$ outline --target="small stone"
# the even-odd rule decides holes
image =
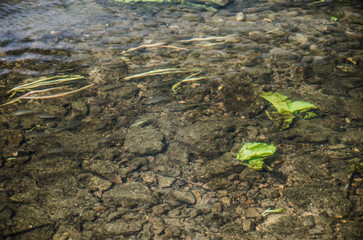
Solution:
[[[225,205],[230,206],[231,204],[231,198],[227,197],[223,197],[221,200]]]
[[[179,227],[175,226],[168,226],[165,230],[165,236],[168,237],[179,237],[181,235],[181,231]]]
[[[149,184],[154,183],[156,181],[155,174],[154,172],[148,171],[149,172],[145,172],[141,174],[142,180],[143,178],[144,183],[148,183]]]
[[[140,231],[142,229],[142,225],[141,222],[136,221],[134,222],[127,222],[119,220],[117,221],[105,224],[104,228],[105,232],[105,233],[112,234],[117,234],[117,235],[121,234],[125,234],[125,235],[129,234],[133,234]]]
[[[236,21],[244,21],[245,19],[245,14],[242,12],[238,12],[240,13],[237,13],[236,17]]]
[[[295,43],[300,44],[306,44],[308,40],[308,36],[305,34],[300,33],[297,33],[293,34],[293,35],[289,37],[289,41],[290,40]]]
[[[359,195],[363,195],[363,188],[357,188],[356,190],[356,194]]]
[[[191,204],[195,204],[196,200],[194,195],[190,192],[180,191],[177,190],[172,192],[172,196],[177,200],[184,203]]]
[[[112,183],[110,181],[102,179],[96,176],[91,176],[88,181],[87,187],[92,191],[96,191],[98,190],[102,192],[107,190],[111,187]]]
[[[222,212],[223,208],[221,203],[219,202],[215,203],[214,203],[211,211],[213,212],[211,213],[218,213]]]
[[[156,203],[156,199],[152,196],[152,192],[144,185],[140,183],[132,182],[134,183],[127,183],[119,185],[116,185],[111,189],[103,194],[102,198],[106,204],[107,203],[117,205],[121,205],[125,207],[130,207],[140,205],[153,205]]]
[[[126,139],[124,146],[125,151],[141,155],[152,155],[161,152],[164,147],[163,138],[164,140],[164,135],[154,128],[150,126],[145,128],[131,128],[129,133],[127,134]]]
[[[313,228],[315,226],[314,217],[310,215],[311,216],[308,216],[304,217],[303,221],[302,222],[305,227]]]
[[[252,222],[249,220],[243,220],[242,224],[242,228],[244,232],[249,232],[254,230],[254,226],[253,222]]]
[[[246,218],[259,218],[261,215],[257,210],[256,208],[248,208],[247,210],[246,208],[245,214]]]
[[[159,179],[159,187],[161,188],[165,188],[169,187],[175,182],[175,178],[170,177],[166,177],[162,176]]]
[[[72,109],[76,112],[78,112],[83,115],[86,115],[88,111],[88,107],[86,103],[82,100],[78,100],[80,101],[76,101],[72,103]]]
[[[170,206],[167,204],[159,204],[161,205],[154,206],[152,209],[153,213],[157,214],[158,215],[162,214],[169,210],[170,210]]]
[[[202,195],[200,191],[195,190],[191,190],[191,191],[194,195],[196,199],[196,202],[199,203],[202,201]]]

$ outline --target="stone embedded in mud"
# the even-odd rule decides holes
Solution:
[[[125,140],[124,147],[125,151],[141,155],[151,155],[156,154],[162,151],[164,147],[164,135],[154,128],[150,126],[145,128],[131,128],[129,132],[126,137],[126,142]]]
[[[89,190],[94,191],[100,191],[100,192],[108,190],[111,186],[112,184],[110,181],[106,180],[103,179],[97,176],[92,176],[88,178],[87,187]]]
[[[161,188],[165,188],[169,187],[174,183],[176,179],[171,177],[160,176],[158,183],[159,181],[159,187]]]
[[[276,232],[282,235],[289,236],[289,239],[304,239],[304,233],[307,229],[302,225],[300,220],[295,216],[283,216],[279,218],[274,223],[267,227],[266,231]]]
[[[208,121],[202,122],[197,122],[192,125],[180,129],[177,133],[176,139],[181,142],[188,146],[191,152],[197,155],[202,156],[216,156],[224,152],[228,151],[232,142],[231,140],[233,136],[234,128],[230,122],[226,121],[219,121],[212,120]]]
[[[140,183],[132,182],[114,186],[112,189],[104,193],[102,197],[103,201],[106,203],[117,206],[130,207],[146,205],[154,205],[157,201],[155,197],[153,196],[151,191],[144,185]]]
[[[20,205],[17,209],[16,215],[12,217],[5,222],[1,223],[0,227],[0,231],[1,231],[3,235],[10,235],[26,231],[30,231],[37,228],[47,225],[51,224],[51,220],[46,212],[42,209],[37,206],[33,205]]]
[[[96,173],[101,176],[106,178],[111,179],[118,175],[120,171],[119,170],[120,166],[113,162],[108,160],[95,159],[93,160],[87,160],[83,161],[82,166],[84,170]]]
[[[173,164],[181,166],[188,164],[189,160],[189,154],[186,148],[180,144],[176,143],[171,143],[168,147],[166,154],[170,159]]]
[[[236,160],[234,155],[230,153],[226,153],[220,157],[213,160],[209,161],[205,164],[199,169],[195,169],[198,180],[209,180],[213,178],[223,177],[230,174],[235,172],[239,172],[244,168],[240,163],[240,161]]]
[[[165,230],[165,235],[166,237],[175,238],[180,237],[181,233],[181,231],[179,227],[175,226],[168,226]]]
[[[313,212],[318,211],[324,210],[327,214],[334,217],[337,216],[347,216],[350,211],[351,205],[350,201],[346,198],[345,193],[338,187],[334,187],[330,185],[326,184],[326,185],[321,184],[319,185],[297,186],[287,188],[284,193],[287,197],[298,206],[304,208],[308,207],[308,210]]]
[[[191,204],[195,204],[196,202],[195,196],[190,192],[176,190],[171,193],[172,197],[173,197],[177,200],[184,203]]]
[[[118,234],[125,235],[132,234],[138,232],[142,229],[142,223],[138,221],[128,222],[127,222],[119,220],[114,222],[108,223],[106,223],[103,228],[104,228],[104,233],[109,234],[116,235],[114,234],[120,235]]]
[[[213,190],[219,190],[226,189],[232,185],[232,182],[226,178],[214,178],[209,182],[208,183],[208,187]]]

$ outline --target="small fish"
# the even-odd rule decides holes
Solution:
[[[69,130],[76,127],[82,123],[81,121],[77,120],[72,120],[74,121],[70,121],[66,122],[64,126],[58,127],[54,129],[54,132],[60,132],[65,130]]]
[[[57,154],[65,152],[67,152],[72,148],[64,147],[56,147],[52,148],[49,148],[44,151],[44,153],[49,154]]]
[[[149,105],[158,103],[163,102],[164,102],[170,99],[170,97],[164,96],[159,96],[155,97],[152,97],[142,102],[145,104]]]
[[[48,113],[44,113],[46,112],[42,113],[37,113],[36,116],[42,119],[50,119],[60,117],[58,116],[52,115]]]
[[[130,127],[145,126],[147,124],[151,123],[154,118],[152,117],[144,117],[146,118],[142,118],[135,120],[135,122],[134,123],[130,125]]]
[[[35,111],[28,109],[20,109],[16,111],[11,114],[15,116],[20,116],[34,114]]]

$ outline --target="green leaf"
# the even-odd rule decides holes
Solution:
[[[308,102],[302,101],[296,101],[289,104],[288,103],[288,108],[291,113],[296,113],[298,111],[308,111],[312,109],[316,109],[318,108],[314,105]]]
[[[263,158],[257,158],[255,159],[254,159],[242,162],[242,164],[246,166],[255,170],[261,170],[263,169],[265,164],[264,163]]]
[[[276,92],[265,92],[259,96],[261,96],[263,98],[268,101],[277,109],[278,113],[289,112],[289,108],[288,104],[291,104],[291,100],[286,96]]]
[[[265,92],[259,96],[263,98],[271,103],[277,110],[279,114],[286,112],[295,114],[298,111],[307,111],[311,109],[315,109],[318,108],[314,105],[308,102],[302,101],[297,101],[293,102],[285,95],[275,92]]]
[[[333,21],[338,21],[338,18],[334,16],[330,16],[330,19]]]
[[[245,143],[237,155],[237,159],[242,161],[240,163],[250,168],[257,170],[261,170],[265,168],[269,170],[273,170],[271,168],[266,165],[265,164],[263,160],[265,158],[274,154],[276,150],[276,148],[273,144],[259,143]]]
[[[260,143],[245,143],[237,155],[237,159],[244,161],[273,155],[276,151],[276,147],[272,144]]]
[[[274,122],[274,125],[279,126],[280,131],[290,127],[294,119],[296,114],[300,113],[302,115],[299,117],[307,118],[305,119],[319,117],[319,115],[310,111],[317,108],[315,105],[308,102],[302,101],[296,101],[292,102],[288,97],[282,94],[275,92],[264,92],[260,96],[271,103],[275,107],[277,112],[281,117],[274,116],[276,115],[275,113],[266,111],[267,116]]]

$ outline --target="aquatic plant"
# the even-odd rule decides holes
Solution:
[[[128,76],[123,78],[124,81],[130,80],[136,78],[146,77],[150,76],[161,75],[169,74],[182,73],[188,72],[195,71],[195,69],[189,70],[187,70],[179,68],[168,68],[166,69],[161,69],[153,70],[146,72],[136,74]]]
[[[277,148],[272,144],[261,143],[257,143],[255,142],[253,143],[245,143],[237,155],[237,159],[241,161],[241,164],[253,169],[258,170],[266,169],[270,171],[273,169],[264,163],[265,158],[274,154]]]
[[[279,125],[279,129],[282,130],[286,129],[290,127],[295,117],[298,112],[302,117],[307,119],[317,117],[319,116],[311,110],[318,108],[315,105],[308,102],[302,101],[296,101],[292,102],[287,96],[276,92],[264,92],[260,96],[271,103],[276,109],[278,116],[275,112],[266,111],[267,116],[276,124],[274,125]]]
[[[270,214],[271,213],[280,213],[284,211],[284,208],[273,209],[269,208],[265,210],[261,215],[265,217],[266,216]]]
[[[173,85],[171,89],[176,95],[177,93],[180,88],[182,83],[196,81],[201,80],[206,78],[208,77],[193,77],[201,73],[201,71],[200,71],[196,73],[195,73],[180,81]]]
[[[61,97],[75,93],[83,90],[90,87],[94,86],[96,84],[90,84],[77,89],[72,90],[68,91],[60,91],[58,90],[63,89],[67,86],[63,85],[74,81],[84,79],[84,77],[80,75],[63,75],[61,76],[55,76],[44,78],[40,78],[35,80],[31,79],[26,80],[27,83],[19,85],[9,90],[7,93],[11,94],[9,99],[13,99],[4,104],[0,105],[0,107],[6,106],[14,103],[19,102],[24,99],[48,99]],[[63,86],[42,89],[38,89],[44,87],[52,86],[53,85],[61,85]],[[24,95],[14,98],[15,94],[22,92],[26,92]],[[57,93],[47,94],[54,91],[58,91]]]

